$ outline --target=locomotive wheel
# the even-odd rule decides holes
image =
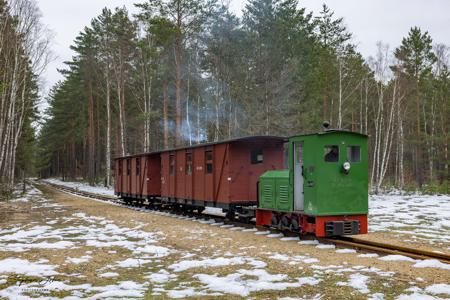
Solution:
[[[291,220],[290,231],[298,231],[299,229],[298,221],[295,219],[293,219]]]
[[[278,226],[278,218],[274,215],[273,215],[271,220],[271,224],[274,226]]]
[[[283,227],[289,227],[290,223],[289,219],[285,216],[281,219],[281,223]]]

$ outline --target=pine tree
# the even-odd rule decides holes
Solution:
[[[415,104],[413,111],[415,115],[415,139],[412,141],[415,146],[413,161],[414,161],[413,169],[415,177],[420,187],[423,183],[424,177],[423,160],[424,132],[421,114],[424,101],[423,96],[423,88],[431,73],[432,67],[436,60],[436,56],[432,51],[432,40],[428,32],[423,32],[417,27],[412,27],[407,37],[403,39],[400,47],[395,50],[395,56],[399,61],[399,72],[402,72],[407,78],[410,84],[411,92],[408,96],[410,102]]]

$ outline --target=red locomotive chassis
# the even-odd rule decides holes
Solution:
[[[118,158],[115,161],[116,184],[115,189],[116,194],[126,198],[159,198],[164,201],[175,202],[201,206],[213,206],[227,208],[231,206],[252,205],[257,205],[257,182],[260,175],[268,170],[282,169],[284,165],[283,145],[286,139],[280,137],[266,136],[254,136],[213,143],[203,144],[170,150]]]

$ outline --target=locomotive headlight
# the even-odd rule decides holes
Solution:
[[[349,162],[345,162],[343,165],[343,169],[346,174],[348,173],[351,167],[350,163]]]

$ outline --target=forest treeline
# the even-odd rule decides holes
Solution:
[[[37,173],[41,176],[61,176],[68,179],[86,179],[92,184],[100,182],[111,185],[111,159],[117,156],[250,135],[289,135],[320,131],[323,120],[329,121],[333,127],[369,134],[370,164],[369,176],[371,186],[375,191],[386,185],[401,188],[432,186],[448,193],[449,169],[448,147],[449,143],[450,89],[449,50],[447,46],[435,43],[427,31],[413,26],[395,49],[380,42],[376,54],[366,59],[362,57],[342,19],[338,17],[326,6],[314,16],[294,0],[249,0],[239,18],[218,0],[159,0],[136,4],[138,13],[131,15],[124,6],[111,10],[106,8],[81,31],[72,46],[75,54],[62,72],[65,78],[53,87],[48,97],[49,106],[38,137]]]
[[[14,184],[14,179],[18,177],[22,178],[33,172],[33,168],[35,145],[35,132],[32,123],[37,119],[36,106],[39,100],[38,89],[38,79],[50,59],[49,44],[50,40],[48,32],[40,21],[39,10],[35,2],[24,0],[16,0],[8,2],[0,0],[0,198],[9,192]]]

